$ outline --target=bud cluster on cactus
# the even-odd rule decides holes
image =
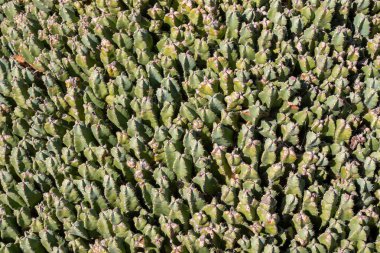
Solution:
[[[0,0],[0,253],[61,253],[65,252],[86,253],[169,252],[178,253],[235,252],[280,253],[380,252],[380,1],[373,0],[56,0]]]

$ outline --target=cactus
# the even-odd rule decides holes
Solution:
[[[379,252],[380,151],[380,91],[379,78],[380,56],[379,18],[380,4],[372,0],[269,0],[218,1],[182,0],[173,1],[123,0],[74,1],[70,0],[0,0],[0,252],[257,252]]]

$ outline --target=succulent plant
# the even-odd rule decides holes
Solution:
[[[71,0],[0,0],[0,252],[114,252],[380,252],[380,2],[373,0],[241,0],[178,0],[174,1],[124,0],[75,1]]]

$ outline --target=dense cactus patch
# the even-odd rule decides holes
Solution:
[[[102,0],[87,1],[67,0],[0,0],[0,253],[76,252],[80,253],[173,252],[253,252],[277,253],[380,252],[380,74],[380,2],[375,0]]]

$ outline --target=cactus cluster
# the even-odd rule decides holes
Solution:
[[[86,253],[169,252],[178,253],[237,252],[278,253],[380,252],[380,2],[375,0],[27,0],[0,0],[0,253],[61,253],[65,252]]]

